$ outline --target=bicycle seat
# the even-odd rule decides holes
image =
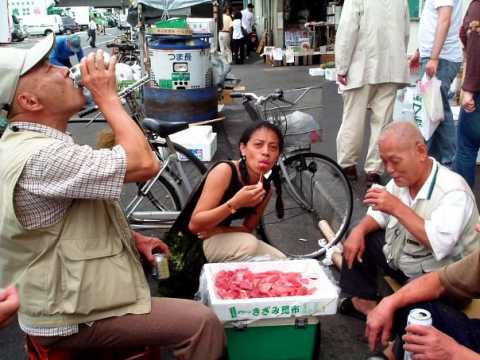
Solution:
[[[142,126],[147,130],[159,135],[159,136],[164,138],[171,134],[185,129],[189,127],[189,123],[185,122],[172,122],[151,118],[145,118],[142,122]]]

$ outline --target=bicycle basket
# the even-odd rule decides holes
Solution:
[[[298,148],[302,149],[306,148],[310,148],[311,144],[319,140],[320,136],[320,128],[313,116],[307,113],[299,111],[294,111],[294,112],[287,114],[282,119],[280,126],[284,135],[285,148]]]

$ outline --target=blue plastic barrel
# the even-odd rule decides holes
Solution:
[[[218,115],[217,89],[212,87],[200,89],[180,90],[171,90],[161,89],[153,87],[144,86],[144,97],[145,113],[147,117],[151,117],[173,122],[182,121],[191,123],[196,122],[215,119]]]
[[[217,89],[210,86],[212,81],[204,81],[211,76],[210,61],[204,57],[209,55],[204,52],[209,51],[210,45],[207,41],[208,37],[188,36],[154,36],[149,41],[149,48],[155,52],[160,52],[154,67],[152,63],[152,71],[157,87],[145,86],[143,91],[145,111],[146,116],[161,119],[167,121],[184,121],[190,123],[214,119],[218,116],[218,108]],[[175,72],[174,63],[186,64],[187,73]],[[192,54],[201,52],[201,60]],[[186,59],[189,52],[193,55]]]

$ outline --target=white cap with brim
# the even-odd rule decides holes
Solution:
[[[55,35],[52,33],[29,49],[24,49],[9,47],[0,47],[0,111],[4,110],[8,111],[7,107],[12,103],[20,77],[25,74],[48,56],[55,43]]]

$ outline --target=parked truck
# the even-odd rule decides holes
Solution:
[[[11,42],[11,37],[13,26],[10,16],[0,16],[0,43],[7,43]],[[0,14],[10,14],[8,10],[8,0],[0,0]]]
[[[76,7],[69,7],[68,10],[69,15],[79,24],[82,31],[88,29],[89,20],[89,16],[90,10],[88,6],[78,6]]]

